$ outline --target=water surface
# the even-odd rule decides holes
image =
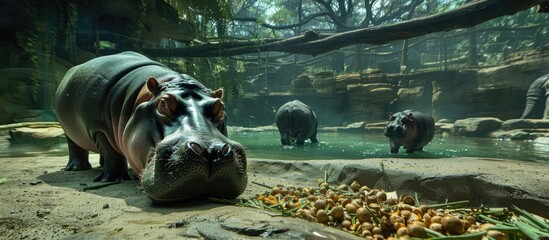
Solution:
[[[418,152],[407,155],[402,147],[398,155],[390,154],[388,138],[380,134],[372,133],[364,134],[319,132],[318,137],[319,143],[315,145],[307,140],[304,146],[281,146],[278,132],[268,131],[266,132],[230,132],[229,137],[245,146],[247,157],[286,160],[336,159],[390,158],[434,158],[463,157],[498,158],[549,163],[549,145],[536,143],[531,141],[501,140],[489,138],[458,137],[452,136],[444,137],[436,135],[431,143],[424,148],[425,152]]]
[[[380,133],[369,133],[365,134],[349,133],[319,132],[318,136],[319,144],[312,144],[307,140],[304,146],[282,146],[279,139],[280,137],[277,131],[250,132],[246,131],[240,132],[228,131],[230,139],[239,142],[245,147],[247,156],[253,158],[284,160],[341,159],[388,158],[442,158],[463,157],[496,158],[549,163],[549,144],[536,143],[531,141],[501,140],[486,138],[461,137],[436,135],[431,143],[424,148],[425,152],[418,152],[407,155],[402,147],[399,154],[390,154],[388,139]],[[8,141],[0,141],[0,158],[24,156],[59,156],[68,154],[65,139],[57,139],[46,144],[39,144],[30,143],[16,147],[10,146]]]

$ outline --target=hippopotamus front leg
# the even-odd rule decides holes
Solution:
[[[389,141],[390,143],[390,151],[392,154],[396,154],[398,153],[401,146],[397,143],[391,140]]]
[[[289,134],[288,132],[281,132],[283,131],[280,132],[281,138],[281,144],[284,145],[290,145],[291,143],[290,139]]]
[[[79,146],[72,140],[67,136],[66,135],[67,145],[68,143],[69,156],[69,160],[65,168],[66,171],[77,171],[91,169],[91,164],[89,163],[88,154],[89,156],[89,151],[84,149]]]
[[[100,153],[104,160],[104,169],[102,173],[95,177],[94,181],[96,182],[100,181],[105,182],[111,182],[118,181],[127,180],[131,179],[128,174],[127,162],[124,156],[118,153],[112,146],[108,140],[105,134],[99,132],[96,136],[96,143]]]
[[[410,147],[406,147],[406,153],[414,153],[416,151],[420,151],[420,149],[416,149],[416,146],[408,146]]]
[[[304,143],[307,138],[307,133],[303,132],[299,132],[296,137],[296,145],[304,145]]]

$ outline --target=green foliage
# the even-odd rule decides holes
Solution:
[[[229,3],[224,0],[165,0],[171,5],[180,13],[180,17],[190,22],[195,23],[195,27],[198,31],[198,37],[203,39],[213,35],[214,31],[217,32],[217,36],[222,36],[226,35],[226,30],[228,22],[232,17]]]
[[[240,104],[245,94],[243,84],[239,72],[235,66],[235,63],[224,58],[219,57],[217,58],[198,58],[186,59],[185,64],[185,68],[188,74],[194,77],[206,86],[212,89],[223,88],[224,90],[224,102],[231,107],[228,111],[232,114],[237,114],[242,104]]]

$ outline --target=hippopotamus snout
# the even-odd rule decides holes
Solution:
[[[186,139],[177,137],[168,137],[158,144],[156,152],[145,169],[142,178],[142,183],[144,191],[152,200],[162,202],[179,200],[198,195],[210,195],[227,198],[233,198],[242,193],[247,183],[246,168],[246,157],[242,146],[238,143],[222,137],[204,140],[198,139]]]
[[[406,134],[405,129],[402,125],[394,124],[389,124],[391,125],[387,125],[384,130],[384,135],[388,137],[394,137],[401,138],[405,136]]]

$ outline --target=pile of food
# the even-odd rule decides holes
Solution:
[[[350,185],[331,186],[319,178],[317,187],[288,187],[280,186],[272,187],[270,191],[250,199],[241,200],[240,205],[274,211],[286,216],[299,217],[314,222],[341,229],[350,233],[370,239],[398,239],[421,238],[452,239],[480,239],[484,238],[493,239],[549,239],[549,224],[546,220],[531,214],[515,206],[510,211],[506,208],[492,209],[480,208],[471,208],[468,201],[464,201],[433,205],[420,205],[417,197],[406,195],[397,196],[395,192],[389,193],[379,189],[371,189],[366,186],[362,186],[355,181]]]

